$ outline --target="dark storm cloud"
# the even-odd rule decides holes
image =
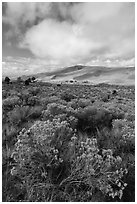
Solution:
[[[6,7],[7,7],[7,3],[5,2],[3,2],[2,5],[2,16],[5,15]]]

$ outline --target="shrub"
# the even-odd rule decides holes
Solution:
[[[50,96],[49,99],[49,103],[58,103],[56,102],[60,103],[60,98],[54,95],[52,96]]]
[[[77,140],[77,138],[73,136],[71,144],[70,142],[70,144],[75,154],[75,158],[72,152],[72,156],[73,160],[72,165],[72,174],[69,178],[62,182],[65,185],[67,185],[67,182],[72,185],[73,181],[76,185],[80,186],[83,182],[85,186],[85,189],[88,185],[88,193],[90,196],[92,202],[92,195],[94,198],[95,189],[97,189],[106,195],[112,196],[113,199],[116,195],[117,196],[121,199],[123,191],[122,190],[122,186],[124,190],[124,185],[127,186],[121,180],[124,174],[124,172],[127,173],[126,169],[124,170],[120,168],[121,159],[119,156],[115,158],[113,155],[112,150],[108,149],[108,150],[103,149],[102,154],[98,153],[101,151],[98,148],[97,144],[97,140],[93,138],[92,139],[88,138],[87,139],[83,141]],[[116,187],[119,186],[119,188]]]
[[[9,97],[3,100],[2,105],[2,106],[4,110],[8,110],[8,111],[12,109],[17,105],[20,105],[21,103],[21,101],[19,97],[15,96],[13,97]]]
[[[117,95],[117,91],[115,90],[113,90],[112,93],[112,95]]]
[[[110,95],[106,95],[102,97],[102,101],[104,102],[108,102],[110,97]]]
[[[74,115],[74,111],[75,112],[73,108],[69,107],[69,108],[64,105],[59,104],[55,103],[51,103],[47,105],[47,110],[44,110],[42,113],[43,120],[53,119],[55,115],[56,116],[59,115],[66,114],[66,116]]]
[[[30,99],[31,95],[28,89],[26,89],[22,91],[20,95],[19,93],[19,96],[22,102],[22,105],[27,105],[27,101],[29,97]]]
[[[14,127],[7,124],[5,125],[4,125],[2,133],[2,138],[4,147],[6,145],[8,145],[10,147],[15,143],[17,134],[18,134],[18,130]]]
[[[4,82],[5,80],[5,83],[9,84],[10,82],[10,78],[9,77],[5,77]]]
[[[65,162],[67,166],[67,161],[66,154],[68,149],[66,145],[72,134],[72,130],[65,121],[60,123],[58,120],[54,120],[52,123],[48,121],[46,122],[36,122],[28,132],[23,130],[18,137],[18,141],[17,141],[14,154],[14,158],[17,163],[16,167],[13,168],[11,172],[13,174],[19,175],[20,178],[24,180],[24,185],[28,185],[28,190],[31,191],[32,188],[35,189],[35,187],[41,183],[49,185],[57,182],[64,177],[67,171],[66,165],[64,168]],[[66,172],[64,172],[65,168],[66,168]],[[27,194],[30,195],[30,192]],[[60,175],[61,171],[63,171]]]
[[[42,107],[40,106],[28,107],[30,106],[25,106],[21,107],[14,108],[14,110],[10,111],[8,114],[8,115],[10,123],[16,125],[20,125],[24,122],[25,122],[29,119],[34,119],[39,118],[42,112]]]
[[[70,83],[73,83],[75,81],[71,80],[70,79]]]
[[[107,105],[106,108],[110,113],[111,111],[111,113],[113,117],[113,119],[124,119],[125,117],[125,112],[128,112],[125,110],[123,110],[123,104],[122,107],[116,103],[116,104],[111,102],[111,104]]]
[[[34,81],[37,79],[34,77],[32,77],[31,80]]]
[[[29,117],[32,119],[36,119],[40,117],[42,113],[43,108],[41,107],[43,106],[35,106],[30,108],[30,112]]]
[[[123,175],[127,173],[127,170],[120,168],[121,161],[121,157],[114,157],[111,150],[103,150],[101,155],[97,145],[97,140],[93,138],[80,141],[67,122],[54,119],[52,122],[48,121],[43,122],[37,121],[27,132],[24,128],[20,133],[12,155],[17,164],[11,169],[11,175],[19,177],[21,179],[22,187],[26,188],[26,201],[78,201],[83,198],[83,193],[85,194],[84,201],[92,201],[96,189],[104,194],[112,197],[112,198],[116,197],[122,199],[123,191],[127,184],[122,181]]]
[[[49,104],[56,103],[59,105],[65,105],[68,103],[65,101],[60,99],[56,96],[52,96],[48,97],[49,96],[42,98],[40,98],[40,103],[43,107],[43,109],[47,109],[47,105]]]
[[[80,98],[78,102],[78,106],[82,108],[83,108],[90,105],[90,101],[91,100],[87,99]]]
[[[38,87],[32,87],[29,89],[29,93],[34,96],[35,96],[40,93],[41,93],[41,89]]]
[[[17,107],[13,109],[15,110],[13,110],[8,113],[8,117],[11,124],[15,125],[19,125],[24,122],[27,121],[30,110],[30,107],[29,106],[25,106],[23,107]]]
[[[128,185],[128,186],[124,193],[123,200],[125,202],[134,201],[135,199],[135,155],[135,134],[134,130],[135,130],[133,121],[132,123],[126,120],[114,120],[112,124],[113,126],[111,132],[106,130],[107,129],[99,131],[97,137],[100,148],[109,148],[113,149],[114,155],[120,155],[123,161],[122,160],[121,165],[125,166],[128,170],[128,174],[124,177],[124,183],[125,181]]]
[[[47,97],[43,97],[45,98],[41,98],[39,99],[41,106],[44,108],[42,109],[46,109],[49,102],[49,98]]]
[[[129,113],[125,114],[125,119],[127,119],[129,121],[135,121],[135,113],[131,114],[132,113],[128,114]]]
[[[125,153],[133,153],[134,155],[135,147],[135,130],[134,125],[133,123],[128,121],[124,119],[122,120],[115,120],[113,121],[113,125],[112,134],[113,142],[115,145],[115,149],[118,155],[120,152]]]
[[[114,148],[115,154],[120,154],[123,159],[123,165],[128,169],[128,173],[125,177],[124,180],[127,184],[128,182],[128,187],[125,192],[124,195],[123,201],[128,201],[134,202],[135,200],[135,155],[135,131],[134,124],[132,121],[130,122],[126,120],[115,120],[113,123],[113,129],[112,136],[115,146],[115,150]]]
[[[67,107],[72,107],[70,108],[77,109],[78,107],[78,100],[77,99],[73,99],[67,103]]]
[[[67,102],[68,102],[75,98],[75,96],[69,93],[63,92],[60,97],[61,99],[66,101]]]
[[[25,80],[25,85],[29,85],[30,81],[29,83],[29,80]]]
[[[91,98],[91,103],[94,103],[95,102],[95,98]]]
[[[16,90],[10,90],[10,97],[17,97],[19,92]]]
[[[19,83],[23,82],[23,81],[20,76],[19,78],[18,76],[17,81]]]
[[[27,105],[33,106],[41,104],[40,103],[39,98],[36,96],[31,96],[33,97],[29,97],[27,101]]]
[[[112,123],[112,128],[111,130],[105,127],[99,130],[98,128],[96,136],[97,134],[98,143],[100,148],[109,148],[109,147],[115,151],[113,152],[117,155],[121,155],[121,156],[129,153],[134,154],[135,148],[135,137],[134,126],[132,122],[130,123],[126,120],[113,120]]]
[[[135,157],[134,159],[134,163],[129,160],[128,167],[128,174],[124,176],[124,182],[128,183],[128,185],[126,189],[124,190],[123,195],[122,201],[125,202],[135,202]],[[133,155],[132,157],[134,157]]]
[[[54,116],[58,114],[61,114],[66,112],[66,106],[54,103],[50,103],[52,104],[48,104],[47,109],[50,113],[51,114]]]
[[[4,90],[2,90],[2,99],[6,99],[10,94],[8,91]]]
[[[65,112],[66,107],[65,106],[54,103],[51,103],[47,105],[47,110],[42,111],[42,116],[43,120],[53,119],[55,115],[66,113]]]
[[[29,85],[31,82],[31,78],[29,78],[25,80],[25,85]]]
[[[21,195],[21,193],[23,189],[20,189],[19,187],[19,183],[17,179],[17,177],[11,176],[10,171],[12,167],[11,166],[11,160],[12,160],[11,156],[12,152],[11,149],[6,146],[6,148],[3,148],[2,155],[2,193],[3,191],[2,197],[2,201],[4,202],[15,201],[13,202],[17,201],[16,197],[17,198],[20,193]]]
[[[100,128],[106,127],[111,128],[112,126],[112,114],[108,111],[105,109],[98,109],[94,106],[89,106],[81,110],[78,110],[77,115],[76,113],[76,118],[78,118],[78,129],[82,131],[86,131],[90,133],[91,134],[95,134],[97,130],[98,129],[102,129]]]

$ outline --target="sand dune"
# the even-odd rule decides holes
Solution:
[[[84,66],[78,65],[70,67],[69,67],[52,72],[38,74],[34,76],[43,81],[62,81],[75,80],[79,82],[88,81],[95,84],[102,83],[114,84],[123,85],[135,85],[135,67],[114,67],[112,68],[96,66]]]

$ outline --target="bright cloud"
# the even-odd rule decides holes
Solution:
[[[16,57],[16,58],[8,56],[8,57],[3,58],[2,67],[2,72],[3,76],[7,76],[7,75],[11,77],[15,77],[20,76],[25,74],[32,75],[35,73],[39,73],[47,71],[51,71],[55,69],[59,68],[59,66],[57,66],[52,63],[50,63],[45,60],[39,59],[35,59],[20,57]]]
[[[24,41],[22,45],[21,46],[29,48],[35,55],[41,58],[45,58],[50,61],[51,60],[57,60],[61,62],[70,61],[68,62],[74,63],[76,60],[76,63],[82,59],[82,60],[88,57],[89,53],[91,53],[95,49],[100,48],[100,44],[91,40],[89,41],[87,38],[81,37],[80,32],[78,28],[78,25],[67,23],[69,22],[57,22],[54,20],[44,20],[38,25],[33,27],[26,33]]]

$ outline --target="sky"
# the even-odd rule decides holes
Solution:
[[[17,3],[9,2],[2,2],[2,71],[3,75],[16,76],[24,74],[29,74],[52,71],[61,68],[78,64],[96,66],[120,67],[129,66],[135,66],[135,2],[99,2],[95,3],[91,2],[78,3],[72,2],[16,2]]]

